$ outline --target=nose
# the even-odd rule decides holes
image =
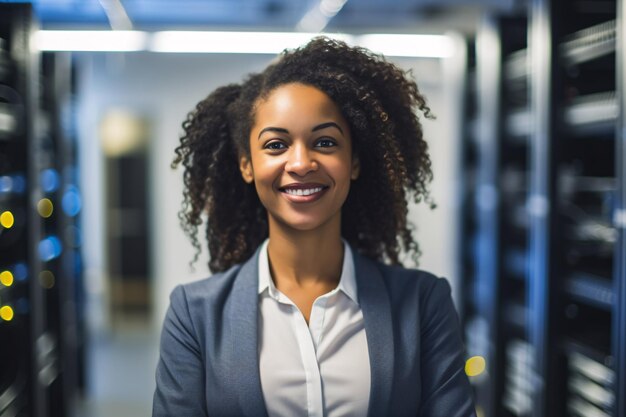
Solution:
[[[318,166],[317,162],[306,145],[300,144],[295,144],[289,149],[287,162],[284,169],[289,172],[294,173],[300,176],[303,176],[312,171],[317,170]]]

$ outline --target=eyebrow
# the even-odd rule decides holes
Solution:
[[[337,123],[333,122],[327,122],[318,125],[312,128],[311,132],[313,132],[324,129],[330,127],[334,127],[338,129],[343,135],[344,133],[341,128]],[[278,127],[270,127],[263,128],[259,133],[258,138],[265,132],[270,131],[289,134],[289,131],[286,129]]]
[[[328,123],[323,123],[316,126],[312,129],[312,133],[313,132],[330,127],[334,127],[337,128],[343,135],[343,131],[341,128],[337,123],[333,122],[326,122]]]

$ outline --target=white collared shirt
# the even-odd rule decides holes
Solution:
[[[308,325],[298,307],[285,295],[276,288],[271,277],[267,252],[268,238],[262,245],[259,260],[259,296],[258,341],[262,390],[269,417],[295,417],[299,416],[318,417],[367,416],[370,391],[371,375],[367,343],[362,312],[358,302],[354,263],[350,247],[344,239],[344,255],[342,272],[338,286],[330,292],[319,297],[314,301]]]

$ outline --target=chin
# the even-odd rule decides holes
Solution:
[[[275,223],[283,227],[287,227],[295,230],[305,232],[314,230],[320,228],[330,222],[333,218],[317,218],[294,216],[289,216],[287,217],[274,217]]]
[[[318,221],[292,221],[284,220],[278,222],[282,225],[298,231],[302,231],[302,232],[315,230],[324,224],[324,222]]]

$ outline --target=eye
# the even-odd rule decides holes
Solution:
[[[274,150],[281,150],[286,148],[285,144],[281,142],[276,141],[268,143],[264,147],[265,149]]]
[[[318,141],[316,146],[322,147],[324,148],[328,148],[337,146],[337,144],[333,139],[327,138],[323,138]]]

